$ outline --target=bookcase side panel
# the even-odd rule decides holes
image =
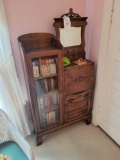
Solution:
[[[60,124],[63,124],[64,122],[64,114],[63,99],[63,54],[62,49],[60,52],[59,50],[58,59],[58,66],[59,72],[58,70],[59,77],[58,82],[59,80],[59,86],[60,100]]]

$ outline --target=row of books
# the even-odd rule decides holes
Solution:
[[[59,102],[59,95],[56,91],[56,93],[54,93],[50,95],[38,98],[37,97],[38,104],[39,112],[42,112],[40,111],[46,108],[50,108],[54,106],[58,106]]]
[[[43,65],[55,63],[55,59],[53,58],[47,59],[41,58],[43,59],[39,59],[39,62],[40,66]]]
[[[59,120],[60,115],[59,114],[59,110],[54,110],[56,111],[52,111],[48,113],[43,113],[42,115],[41,126],[44,127],[45,127],[54,123],[58,122]]]
[[[56,63],[55,59],[38,59],[40,60],[35,60],[32,62],[33,70],[33,74],[35,78],[37,78],[41,76],[45,76],[49,75],[56,74],[57,70],[56,69]]]
[[[35,82],[35,86],[37,95],[41,95],[40,94],[55,90],[57,87],[57,81],[55,77],[53,78],[49,78],[36,81]]]

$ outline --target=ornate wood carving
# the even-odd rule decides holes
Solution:
[[[74,13],[72,8],[70,8],[69,11],[69,13],[64,14],[59,18],[63,18],[64,16],[68,16],[70,18],[80,18],[82,16],[78,15],[80,14]]]
[[[57,48],[63,49],[64,55],[68,57],[69,58],[71,59],[69,60],[75,60],[81,57],[81,58],[85,58],[85,37],[84,39],[85,35],[85,28],[87,24],[86,19],[88,18],[86,17],[82,17],[79,15],[75,13],[74,13],[72,8],[71,7],[69,13],[64,14],[59,18],[54,18],[55,21],[53,25],[55,27],[56,35],[55,40],[55,44]],[[81,44],[77,46],[65,47],[63,47],[60,41],[60,32],[59,28],[64,28],[63,19],[64,16],[69,16],[71,21],[71,26],[74,27],[81,27]]]
[[[79,59],[81,56],[81,58],[85,58],[85,57],[84,54],[85,56],[84,51],[82,55],[82,52],[81,47],[68,47],[70,48],[65,48],[63,49],[64,55],[64,56],[69,58],[71,62],[72,61]]]

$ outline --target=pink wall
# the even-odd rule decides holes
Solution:
[[[75,12],[81,15],[81,16],[85,16],[85,9],[86,5],[85,0],[18,0],[4,0],[4,4],[9,28],[11,41],[14,57],[18,74],[25,99],[27,100],[27,96],[25,83],[23,71],[20,56],[17,39],[17,37],[23,34],[34,32],[47,32],[54,33],[53,22],[54,22],[53,18],[58,17],[59,17],[63,14],[68,12],[69,8],[73,8]]]
[[[25,100],[27,100],[27,96],[25,83],[23,71],[20,56],[17,39],[17,37],[23,34],[34,32],[49,32],[54,34],[53,22],[54,22],[53,18],[58,17],[67,12],[68,12],[68,9],[72,7],[76,13],[80,14],[82,16],[87,16],[88,18],[88,24],[86,30],[86,57],[92,59],[97,65],[99,47],[102,18],[104,3],[105,0],[52,0],[21,0],[20,1],[14,0],[4,0],[5,9],[9,28],[12,47],[15,61],[18,73],[18,77],[19,77]]]
[[[90,0],[86,1],[86,16],[90,17],[88,19],[88,24],[86,28],[86,49],[87,55],[89,58],[90,59],[94,61],[97,67],[98,55],[100,43],[100,37],[102,24],[102,20],[103,14],[104,4],[105,0],[91,0],[89,1]]]

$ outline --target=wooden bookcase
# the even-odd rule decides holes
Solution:
[[[35,133],[37,134],[37,145],[42,144],[42,137],[47,134],[51,132],[55,131],[79,121],[85,120],[87,124],[91,124],[92,110],[92,103],[91,103],[93,91],[94,83],[94,62],[85,59],[85,50],[84,52],[85,42],[84,35],[87,17],[81,17],[77,14],[73,13],[70,8],[70,12],[66,15],[70,17],[72,26],[77,26],[81,27],[81,43],[79,46],[63,47],[60,41],[60,37],[59,28],[63,27],[63,23],[62,18],[64,15],[61,18],[55,18],[54,26],[56,31],[56,37],[49,33],[32,33],[20,36],[18,39],[21,48],[21,53],[24,70],[29,98],[31,105],[31,110]],[[65,67],[63,65],[63,58],[64,56],[69,58],[72,63]],[[80,58],[83,58],[82,64],[78,65],[73,62]]]
[[[35,131],[38,136],[41,132],[43,134],[44,132],[62,124],[63,124],[63,120],[62,101],[62,80],[63,58],[62,51],[58,49],[55,49],[52,44],[53,36],[54,35],[47,33],[36,34],[38,33],[34,34],[29,34],[22,36],[19,37],[19,42],[20,42],[24,52],[23,59],[24,61],[27,79],[29,94],[29,100],[31,103],[31,108],[34,126]],[[37,143],[40,144],[42,143],[42,139],[40,135],[37,139]],[[39,40],[39,43],[42,38],[41,45],[36,47],[35,45]],[[32,48],[29,48],[29,44],[31,47]],[[32,47],[30,44],[31,43],[32,43]]]

